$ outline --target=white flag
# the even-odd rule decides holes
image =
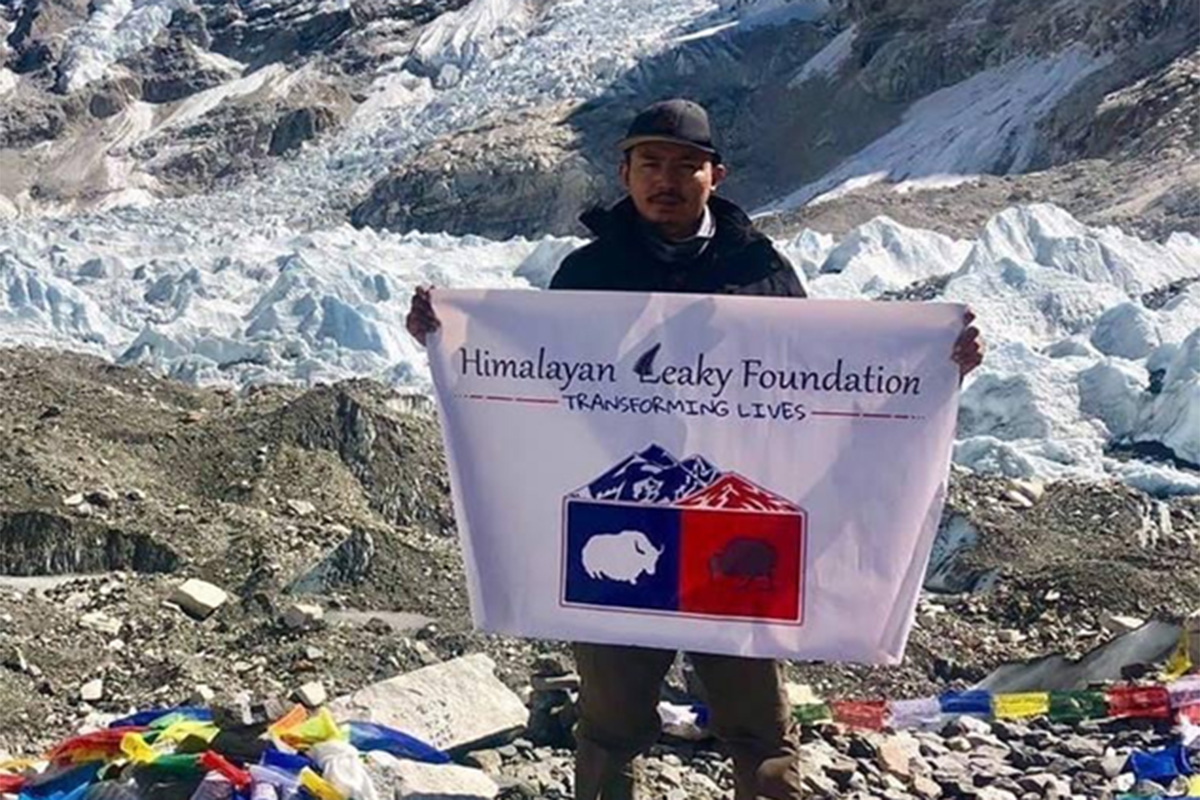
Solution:
[[[962,306],[632,293],[438,290],[432,295],[442,329],[428,341],[475,623],[482,630],[516,635],[766,657],[896,663],[902,656],[943,502],[957,406],[958,371],[949,356],[963,322]]]

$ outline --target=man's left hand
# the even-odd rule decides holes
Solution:
[[[954,345],[951,358],[960,368],[960,380],[976,368],[983,361],[984,346],[979,329],[972,324],[976,316],[968,309],[964,316],[964,327]]]

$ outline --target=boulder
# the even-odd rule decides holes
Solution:
[[[101,611],[93,611],[83,614],[79,619],[80,627],[115,636],[120,633],[122,626],[121,620],[115,618]]]
[[[288,608],[284,614],[283,621],[286,627],[293,630],[308,630],[319,627],[323,623],[324,611],[320,606],[309,604],[294,604]]]
[[[293,697],[299,702],[310,708],[317,708],[324,704],[328,698],[327,692],[323,684],[318,681],[314,681],[305,684],[297,689]]]
[[[103,698],[104,694],[104,685],[102,679],[96,678],[82,685],[79,691],[81,701],[89,702],[95,702]]]
[[[468,748],[522,729],[528,721],[528,712],[522,700],[494,676],[495,663],[486,655],[475,654],[427,667],[367,686],[351,694],[332,700],[330,709],[338,720],[365,720],[394,727],[444,750]]]
[[[877,758],[880,766],[889,773],[904,778],[911,778],[913,774],[913,760],[920,762],[920,743],[913,737],[905,733],[901,733],[885,738],[878,746]]]
[[[204,620],[227,601],[228,597],[225,591],[210,583],[197,579],[189,579],[177,587],[168,600],[194,618]]]
[[[288,499],[286,505],[289,511],[294,515],[300,517],[305,517],[314,514],[317,510],[314,504],[306,500]]]
[[[398,759],[385,752],[373,751],[367,756],[366,767],[381,800],[491,800],[499,794],[499,787],[488,775],[480,770],[456,765],[435,765]]]

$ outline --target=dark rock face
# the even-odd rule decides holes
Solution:
[[[392,524],[440,532],[453,529],[453,513],[443,499],[434,505],[428,502],[431,497],[443,498],[448,485],[440,468],[441,456],[422,436],[429,424],[424,420],[391,414],[382,406],[388,395],[365,381],[336,388],[319,388],[282,409],[273,423],[280,434],[306,450],[334,452],[367,492],[369,505]]]
[[[415,161],[378,182],[367,197],[351,210],[350,219],[355,226],[461,234],[473,233],[496,238],[575,231],[577,212],[600,198],[602,182],[594,167],[576,151],[577,144],[573,131],[553,112],[545,109],[542,114],[518,114],[489,121],[477,129],[446,137],[430,145]]]
[[[293,2],[285,0],[201,0],[198,6],[205,20],[205,26],[211,36],[211,49],[215,52],[248,64],[253,69],[267,64],[313,54],[329,46],[354,26],[354,15],[351,9],[324,11],[319,1]]]
[[[116,86],[105,86],[97,90],[92,96],[88,104],[88,112],[97,119],[104,119],[113,116],[126,107],[128,100],[128,96]]]
[[[50,70],[61,54],[66,31],[87,17],[89,6],[88,0],[26,0],[9,20],[13,26],[5,42],[9,50],[7,65],[16,74],[32,74]]]
[[[312,106],[294,109],[275,101],[264,103],[248,97],[243,103],[221,105],[189,125],[176,129],[168,129],[140,143],[134,153],[158,179],[181,194],[196,192],[217,185],[225,185],[255,170],[270,157],[293,151],[303,143],[336,126],[342,118],[342,109],[332,106]],[[330,96],[331,103],[339,98]]]
[[[7,37],[0,44],[0,62],[22,76],[19,86],[0,103],[0,148],[21,149],[67,137],[81,137],[92,142],[108,134],[94,126],[106,126],[135,101],[167,106],[268,67],[278,70],[261,92],[233,93],[197,116],[170,125],[171,109],[153,112],[156,121],[169,123],[125,146],[117,155],[134,161],[136,170],[157,180],[164,194],[186,194],[224,187],[260,169],[273,158],[290,153],[339,126],[375,75],[373,71],[417,39],[421,26],[445,12],[462,7],[469,0],[369,0],[342,8],[317,0],[186,0],[175,8],[165,28],[141,50],[123,55],[108,76],[83,86],[68,82],[80,55],[72,43],[75,33],[97,10],[86,0],[24,0],[20,5],[0,0],[0,16],[9,24]],[[63,202],[101,195],[82,185],[76,198],[71,186],[60,186],[53,196]],[[35,157],[27,185],[31,196],[39,196],[37,173],[55,168]],[[278,79],[303,67],[306,73],[278,93],[271,88]]]
[[[150,171],[162,180],[184,191],[195,191],[252,168],[255,161],[265,156],[270,132],[262,123],[259,112],[244,106],[222,106],[189,126],[154,137],[140,144],[135,154],[147,163]]]
[[[1176,143],[1188,131],[1197,96],[1182,36],[1196,27],[1194,3],[1123,0],[1115,6],[1093,0],[1051,7],[1029,0],[992,5],[980,13],[965,14],[961,4],[948,1],[857,0],[843,5],[830,23],[751,28],[678,46],[640,63],[605,93],[568,114],[574,136],[510,136],[504,128],[529,128],[527,120],[500,120],[483,136],[463,134],[486,149],[434,144],[380,181],[351,213],[353,224],[400,230],[419,229],[500,236],[537,233],[579,233],[573,217],[586,204],[619,195],[612,145],[639,106],[682,87],[708,107],[721,136],[723,153],[733,169],[723,191],[732,199],[752,208],[814,180],[897,125],[908,104],[1018,57],[1050,57],[1075,43],[1091,52],[1112,52],[1111,63],[1081,84],[1047,119],[1031,167],[1042,168],[1129,150],[1133,142],[1145,151],[1152,130],[1166,140],[1155,152]],[[855,28],[848,56],[839,68],[819,79],[796,80],[804,63],[850,25]],[[497,192],[521,199],[502,210],[476,198],[473,192]],[[523,168],[532,150],[549,170],[533,180]],[[1111,94],[1156,73],[1122,103],[1113,104]],[[1021,164],[996,163],[990,169],[1001,174]],[[575,192],[581,174],[589,175],[586,193]],[[575,201],[573,213],[561,213],[562,203]],[[1157,125],[1165,114],[1179,124]]]
[[[42,512],[0,513],[0,574],[24,576],[62,575],[118,570],[155,573],[174,571],[180,557],[169,548],[143,533],[130,534],[88,521]]]
[[[199,47],[209,49],[212,43],[212,37],[206,27],[204,15],[195,7],[185,7],[174,10],[168,29],[175,35],[180,36],[190,41]]]
[[[495,235],[580,232],[560,204],[575,201],[574,213],[590,202],[614,199],[619,193],[612,147],[639,106],[682,90],[707,106],[719,132],[724,156],[733,169],[722,191],[743,206],[756,207],[814,181],[895,127],[911,103],[1016,59],[1056,58],[1074,46],[1083,57],[1107,57],[1042,119],[1032,150],[1018,160],[1016,149],[980,169],[997,174],[1070,165],[1086,159],[1188,159],[1194,152],[1198,73],[1194,64],[1194,32],[1200,24],[1198,6],[1179,0],[1092,0],[1050,5],[1032,0],[995,3],[969,11],[953,0],[856,0],[842,4],[827,22],[740,29],[681,45],[640,62],[601,96],[585,103],[567,116],[574,136],[507,137],[502,129],[490,130],[486,153],[461,147],[449,169],[440,143],[417,155],[380,181],[351,213],[353,224],[401,230],[416,229]],[[1043,195],[1075,212],[1104,220],[1111,202],[1087,187],[1091,172]],[[1154,190],[1152,232],[1195,217],[1193,192],[1169,186]],[[798,79],[806,61],[846,30],[852,34],[846,58],[824,75]],[[504,192],[521,199],[505,210],[476,200],[469,190]],[[553,174],[539,174],[535,183],[519,172],[531,149],[537,151]],[[566,188],[582,174],[591,176],[585,201]],[[528,126],[526,121],[510,120],[497,126]],[[891,213],[887,204],[873,213]]]
[[[1066,105],[1050,117],[1046,126],[1052,131],[1046,159],[1058,163],[1081,158],[1130,158],[1171,156],[1181,143],[1196,142],[1200,132],[1200,49],[1179,58],[1163,60],[1163,54],[1148,53],[1153,71],[1140,81],[1128,86],[1111,86],[1107,80],[1089,94],[1103,93],[1104,97],[1084,97],[1086,108],[1080,109],[1074,104]],[[1192,31],[1200,25],[1198,18],[1192,25]]]
[[[35,41],[27,44],[19,45],[14,49],[14,53],[9,62],[9,68],[16,74],[32,73],[49,67],[54,58],[53,52],[45,42]]]
[[[142,78],[142,99],[151,103],[165,103],[184,98],[203,90],[219,85],[234,77],[230,72],[204,64],[197,54],[195,45],[180,32],[171,35],[166,43],[142,51],[122,63]]]
[[[353,5],[354,26],[328,48],[326,54],[346,76],[356,76],[370,73],[392,58],[395,51],[415,42],[423,26],[442,14],[457,10],[468,4],[469,0],[411,0],[401,3],[390,0],[363,0]],[[380,41],[387,42],[388,47],[380,48]]]
[[[66,128],[68,117],[68,111],[59,99],[49,96],[43,96],[23,104],[0,104],[0,148],[13,148],[26,147],[57,138]]]
[[[332,110],[318,106],[295,109],[285,114],[279,119],[272,132],[268,152],[270,156],[278,156],[298,149],[304,142],[314,139],[322,132],[336,125],[337,118]]]

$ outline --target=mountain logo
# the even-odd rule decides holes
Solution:
[[[562,602],[567,606],[691,616],[800,624],[803,619],[804,557],[807,520],[805,512],[794,503],[734,472],[723,472],[700,454],[680,460],[654,443],[618,463],[564,499]],[[641,357],[651,362],[655,348]]]

